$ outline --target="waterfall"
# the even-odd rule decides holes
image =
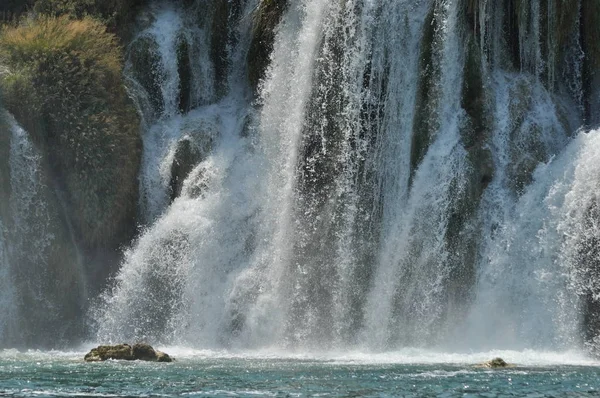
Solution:
[[[0,229],[1,233],[0,238],[0,305],[5,309],[0,319],[0,341],[5,341],[11,338],[15,334],[13,322],[16,316],[14,283],[11,276],[10,268],[5,241],[5,237],[7,232],[3,224],[0,223]]]
[[[64,222],[61,217],[62,207],[52,199],[47,172],[44,168],[44,159],[29,137],[28,133],[19,126],[12,116],[6,115],[10,143],[7,174],[9,187],[5,187],[7,195],[2,203],[2,240],[0,247],[1,269],[3,288],[0,297],[6,308],[0,320],[0,343],[5,344],[26,345],[52,342],[62,344],[81,332],[83,299],[87,294],[87,281],[81,265],[81,258],[74,245],[72,231],[58,229]]]
[[[106,293],[105,303],[109,310],[98,308],[100,336],[107,339],[142,338],[163,341],[174,341],[191,336],[204,343],[217,345],[223,314],[223,293],[229,289],[228,273],[234,272],[246,255],[252,236],[251,224],[257,211],[253,203],[259,195],[256,172],[263,166],[259,159],[252,156],[253,142],[246,134],[250,120],[248,88],[243,86],[246,69],[241,62],[248,50],[249,15],[256,4],[250,1],[241,8],[239,24],[231,31],[227,55],[230,72],[222,83],[225,88],[221,94],[199,99],[193,109],[162,114],[146,131],[144,136],[145,158],[142,174],[142,189],[150,206],[142,206],[149,220],[163,213],[144,233],[125,254],[124,263],[113,290]],[[154,26],[169,25],[173,17],[181,18],[191,10],[177,9],[178,14],[171,8],[153,7]],[[172,47],[160,54],[164,59],[172,56]],[[190,33],[185,29],[195,29],[193,24],[181,27],[184,35]],[[205,65],[200,63],[192,69],[206,71]],[[164,34],[160,29],[153,28],[152,32]],[[193,278],[201,273],[206,278]],[[121,308],[117,313],[110,310]],[[140,94],[146,98],[145,90]],[[139,87],[139,80],[133,82]]]
[[[213,21],[220,11],[218,2],[152,3],[139,20],[138,32],[127,49],[126,77],[144,120],[144,162],[140,180],[145,228],[125,254],[120,271],[93,310],[100,341],[143,340],[208,348],[321,350],[336,349],[391,350],[409,346],[449,349],[574,349],[598,342],[597,239],[597,199],[594,169],[599,132],[580,129],[586,119],[585,46],[580,36],[582,4],[553,1],[504,2],[449,0],[291,0],[277,26],[269,65],[254,101],[248,82],[246,60],[260,1],[228,2],[227,27],[218,40]]]
[[[148,20],[143,22],[144,27],[129,44],[125,75],[143,118],[143,133],[144,152],[140,182],[142,214],[147,223],[153,221],[163,212],[170,202],[170,191],[171,167],[178,140],[187,135],[201,141],[200,146],[209,147],[216,129],[215,121],[200,112],[186,114],[189,109],[211,104],[217,95],[214,80],[215,70],[207,55],[210,51],[210,19],[198,17],[200,11],[188,10],[178,3],[162,2],[152,2],[150,7]],[[208,148],[198,148],[204,152]]]

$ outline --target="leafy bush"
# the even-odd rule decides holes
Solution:
[[[5,106],[29,132],[36,144],[46,156],[51,171],[66,197],[71,219],[86,246],[91,247],[122,242],[123,236],[132,225],[137,201],[137,176],[140,160],[139,118],[127,95],[121,79],[121,50],[114,35],[108,33],[101,23],[90,18],[75,20],[64,17],[43,17],[16,27],[5,27],[0,36],[0,64],[6,69],[0,76],[0,86],[4,94]]]

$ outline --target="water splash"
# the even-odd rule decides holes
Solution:
[[[596,208],[591,169],[583,166],[595,157],[595,133],[571,135],[582,122],[581,58],[562,65],[555,41],[563,39],[548,32],[557,22],[558,2],[544,9],[538,1],[521,2],[517,11],[483,0],[470,11],[461,0],[359,1],[302,0],[291,2],[278,28],[270,65],[257,103],[251,103],[247,92],[243,66],[229,70],[227,94],[181,114],[175,109],[159,116],[146,133],[146,163],[142,177],[151,220],[156,219],[127,253],[116,283],[98,311],[101,340],[141,339],[211,348],[324,350],[358,348],[389,351],[408,346],[502,348],[581,348],[584,307],[600,295],[589,281],[595,281]],[[196,129],[211,137],[209,147],[193,164],[176,198],[169,196],[180,143]],[[173,26],[186,26],[181,11],[154,11],[153,35],[169,35],[168,47],[173,54]],[[247,50],[250,26],[241,24],[229,59],[243,60]],[[580,40],[568,38],[569,54],[581,54]],[[168,77],[160,85],[163,94],[176,85]],[[241,15],[249,15],[257,4],[247,3]],[[154,30],[175,18],[180,21],[166,29]]]

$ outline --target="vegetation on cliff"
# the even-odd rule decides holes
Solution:
[[[75,20],[65,17],[41,17],[14,27],[5,27],[0,36],[0,63],[4,69],[0,83],[5,99],[5,106],[26,129],[37,146],[47,158],[52,173],[65,195],[74,225],[87,247],[122,243],[123,231],[131,230],[137,199],[137,178],[141,153],[138,116],[127,95],[121,79],[121,50],[114,35],[108,33],[101,23],[89,18]]]

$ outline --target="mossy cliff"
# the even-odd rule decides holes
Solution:
[[[91,19],[75,20],[49,17],[14,28],[5,28],[0,39],[0,61],[8,70],[1,82],[5,97],[5,106],[26,129],[47,158],[52,173],[66,197],[74,224],[84,244],[89,247],[118,245],[129,232],[134,219],[137,200],[137,174],[139,169],[141,148],[138,127],[138,116],[126,93],[121,81],[121,51],[114,36],[105,32],[104,26]]]

